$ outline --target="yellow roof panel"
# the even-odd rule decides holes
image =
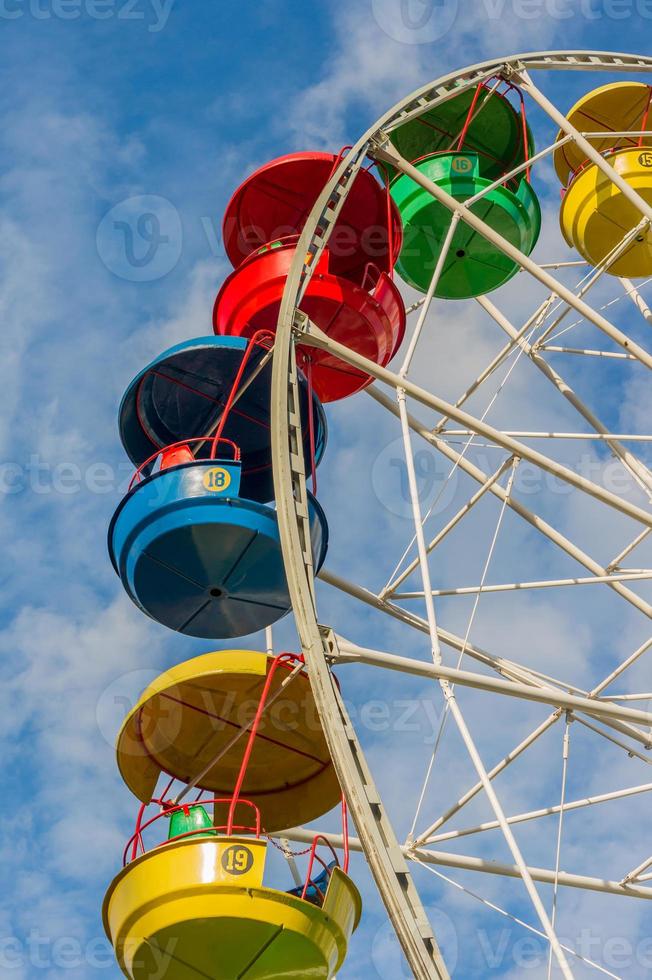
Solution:
[[[272,659],[263,653],[237,650],[212,653],[195,658],[165,672],[150,685],[123,724],[117,740],[117,764],[127,786],[142,802],[150,802],[161,772],[187,783],[206,770],[196,786],[216,797],[231,797],[246,743],[247,733],[234,740],[253,718]],[[305,671],[296,676],[274,700],[289,672],[281,666],[276,673],[241,795],[260,807],[263,827],[270,832],[317,818],[337,804],[340,791]]]
[[[637,145],[638,137],[615,137],[609,134],[621,132],[652,131],[652,111],[649,112],[645,128],[643,122],[650,98],[650,86],[643,83],[626,81],[606,85],[589,92],[579,100],[567,114],[567,118],[578,131],[586,133],[605,133],[605,138],[591,140],[592,145],[601,153],[614,149]],[[555,168],[562,184],[566,184],[570,175],[584,163],[586,154],[571,140],[556,151],[554,156]],[[652,136],[644,138],[644,146],[652,145]],[[564,135],[560,130],[557,139],[561,139]]]

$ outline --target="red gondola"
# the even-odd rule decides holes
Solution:
[[[238,187],[227,206],[223,222],[223,239],[226,252],[234,267],[267,243],[300,233],[314,203],[343,156],[322,152],[302,152],[283,156],[269,162],[255,172]],[[381,272],[391,272],[394,258],[399,253],[402,243],[402,224],[397,208],[387,197],[385,190],[369,170],[362,169],[356,178],[331,235],[331,273],[361,283],[368,262],[372,261]],[[391,215],[391,236],[387,236],[389,215]]]
[[[331,338],[350,347],[382,366],[388,363],[402,342],[405,330],[405,308],[398,289],[386,273],[370,262],[366,265],[359,282],[334,274],[333,267],[338,268],[338,261],[327,248],[316,267],[301,305],[306,314]],[[296,239],[270,245],[245,259],[223,284],[215,301],[213,320],[215,333],[225,335],[250,336],[259,329],[275,330],[284,287],[296,249]],[[301,366],[311,379],[317,396],[325,402],[343,398],[365,388],[373,379],[326,352],[308,347],[298,347]]]

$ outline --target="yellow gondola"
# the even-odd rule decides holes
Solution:
[[[217,980],[332,977],[344,961],[348,940],[359,920],[362,901],[352,881],[338,868],[333,869],[321,908],[302,898],[263,885],[267,842],[253,838],[233,836],[171,842],[130,862],[114,880],[104,903],[104,922],[124,974],[134,980],[150,980],[154,976],[174,980],[208,977]]]
[[[564,188],[560,217],[562,231],[566,240],[592,265],[597,266],[616,250],[626,236],[631,234],[631,239],[610,265],[607,271],[614,275],[636,278],[652,274],[652,231],[648,227],[635,232],[643,217],[640,211],[595,163],[586,160],[580,146],[569,140],[555,151],[555,168]],[[652,87],[635,81],[605,85],[587,94],[573,107],[567,118],[580,132],[605,134],[591,140],[592,145],[607,158],[613,168],[648,205],[652,205]],[[622,133],[640,134],[631,136]]]
[[[201,656],[168,671],[151,684],[122,725],[117,744],[118,764],[124,780],[142,802],[134,835],[125,849],[124,866],[108,889],[103,908],[104,923],[123,973],[134,980],[149,980],[153,975],[170,980],[185,980],[205,976],[218,980],[332,977],[340,967],[361,913],[360,895],[346,872],[348,852],[342,869],[327,839],[314,838],[304,885],[287,893],[265,884],[266,835],[324,814],[340,800],[340,793],[301,659],[288,654],[277,658],[249,651],[228,651]],[[174,778],[216,795],[193,803],[165,799]],[[167,819],[170,826],[169,839],[151,846],[148,842]],[[162,772],[171,782],[157,799],[152,798]],[[157,804],[159,811],[152,819],[144,819],[148,803]],[[329,864],[320,855],[324,846],[329,849]],[[313,874],[314,865],[322,865],[319,877]],[[242,735],[250,732],[243,752]],[[205,809],[212,806],[213,820]]]

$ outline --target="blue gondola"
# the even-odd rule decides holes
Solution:
[[[240,495],[240,462],[206,459],[171,465],[145,477],[130,490],[117,509],[109,529],[108,541],[111,560],[130,598],[152,619],[183,634],[212,639],[226,639],[253,633],[272,624],[288,613],[291,605],[282,557],[276,510]],[[325,559],[328,541],[328,526],[321,505],[310,495],[309,506],[313,560],[317,571]]]
[[[164,352],[134,378],[123,397],[119,413],[120,434],[124,448],[135,466],[141,466],[154,451],[185,439],[201,436],[212,431],[223,409],[250,343],[243,337],[211,336],[183,342]],[[242,452],[241,490],[244,497],[264,503],[273,499],[273,487],[269,430],[270,416],[271,360],[256,374],[266,350],[260,346],[253,346],[250,350],[240,388],[244,389],[229,414],[222,434],[237,444]],[[319,464],[324,452],[327,436],[326,417],[319,399],[312,393],[315,465]],[[308,386],[305,376],[300,375],[300,393],[306,471],[310,468],[310,430]],[[210,441],[196,451],[197,458],[207,458],[210,452]]]

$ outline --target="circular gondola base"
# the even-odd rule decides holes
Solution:
[[[209,460],[166,469],[141,483],[121,502],[109,529],[109,551],[129,597],[150,617],[165,626],[182,634],[210,639],[228,639],[253,633],[275,623],[291,609],[284,567],[276,511],[271,507],[238,497],[236,479],[222,479],[222,489],[216,490],[211,487],[213,473],[231,472],[230,466]],[[316,565],[320,567],[325,557],[328,535],[325,515],[315,499],[310,498],[310,514]]]
[[[265,858],[265,843],[251,838],[204,838],[171,843],[135,859],[114,879],[105,898],[103,914],[106,932],[113,943],[122,972],[133,980],[194,980],[198,977],[228,980],[238,977],[266,980],[333,977],[344,960],[349,939],[360,918],[360,896],[353,882],[337,868],[333,871],[322,908],[293,895],[262,886]],[[229,868],[234,855],[243,862]]]
[[[428,290],[452,217],[450,210],[409,177],[402,175],[392,182],[391,192],[401,211],[405,228],[404,245],[395,268],[406,282],[423,292]],[[498,247],[461,221],[456,230],[435,293],[439,298],[464,299],[485,294],[503,285],[519,271],[519,264],[506,256]],[[470,206],[470,211],[528,256],[537,242],[541,224],[540,208],[535,194],[527,181],[523,180],[513,189],[501,185],[486,193]],[[465,201],[485,191],[491,181],[478,176],[478,160],[475,154],[444,154],[424,158],[416,168],[459,202]]]
[[[598,266],[617,248],[625,236],[639,225],[643,215],[595,164],[583,170],[574,178],[564,196],[560,213],[562,231],[567,241],[593,266]],[[638,148],[619,151],[609,156],[608,161],[648,205],[652,207],[652,150]],[[652,232],[649,227],[643,229],[608,268],[608,274],[629,278],[647,277],[652,275]]]
[[[252,633],[271,625],[286,614],[290,607],[274,511],[260,515],[234,498],[221,501],[220,520],[216,523],[213,504],[206,515],[193,514],[193,523],[175,527],[158,535],[130,561],[129,574],[132,597],[147,614],[163,625],[187,635],[206,638],[232,638]]]

